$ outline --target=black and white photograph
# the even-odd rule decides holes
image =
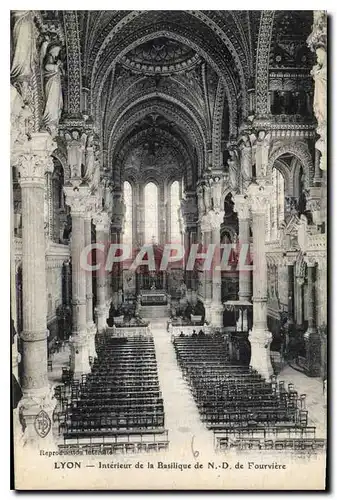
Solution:
[[[328,13],[323,10],[8,10],[10,28],[10,290],[11,399],[14,490],[326,490],[328,387],[327,247],[328,201],[327,107]]]

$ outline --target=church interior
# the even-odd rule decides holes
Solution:
[[[327,19],[324,11],[30,11],[11,11],[11,330],[14,439],[28,446],[39,446],[48,439],[65,452],[80,448],[116,453],[163,452],[190,446],[191,434],[219,453],[229,449],[316,453],[325,448],[327,373],[327,201],[326,112]],[[161,265],[167,243],[180,246],[186,253],[164,270]],[[143,260],[135,270],[130,263],[144,247],[153,249],[154,270]],[[210,247],[221,249],[213,258],[227,264],[204,269],[205,252]],[[91,272],[83,267],[83,250],[90,246]],[[186,264],[191,247],[198,250],[198,258],[191,269]],[[111,270],[104,267],[113,247]],[[131,248],[128,258],[122,258],[122,248]]]

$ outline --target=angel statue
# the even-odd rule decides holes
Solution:
[[[91,137],[87,137],[87,146],[85,152],[85,161],[84,178],[90,185],[92,181],[94,176],[95,166],[95,154],[94,149],[92,145]]]
[[[213,207],[215,211],[220,211],[221,205],[221,201],[223,184],[222,180],[220,176],[216,176],[213,180],[212,185],[213,203]]]
[[[19,84],[21,93],[24,100],[26,99],[26,93],[29,81],[32,75],[36,59],[37,52],[36,49],[35,29],[33,21],[33,11],[23,10],[11,11],[11,16],[14,23],[12,34],[13,57],[11,67],[11,80]]]
[[[229,151],[229,153],[230,157],[227,162],[228,163],[229,171],[229,180],[232,191],[236,191],[238,186],[239,159],[238,154],[238,152],[234,149],[233,149]]]
[[[199,218],[201,219],[205,212],[205,208],[203,194],[203,188],[200,184],[197,189],[197,194],[198,212]]]
[[[210,182],[205,182],[204,186],[203,187],[203,193],[204,205],[206,213],[210,211],[212,208],[212,204],[211,187],[209,183]]]
[[[43,58],[43,78],[45,98],[45,108],[42,122],[45,129],[50,131],[52,136],[56,136],[58,125],[63,107],[63,101],[61,79],[61,75],[64,74],[62,61],[60,59],[61,46],[59,42],[51,42],[47,47],[47,43],[43,43],[42,48],[41,58]],[[47,53],[44,55],[44,50]]]

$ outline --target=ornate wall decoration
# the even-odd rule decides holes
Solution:
[[[189,114],[193,121],[202,132],[206,139],[207,131],[204,116],[197,111],[201,107],[196,108],[190,101],[180,94],[178,92],[167,89],[163,90],[160,88],[151,92],[146,89],[138,94],[134,94],[130,100],[130,92],[128,99],[122,100],[116,103],[116,107],[108,110],[107,111],[108,118],[105,123],[105,132],[106,138],[108,138],[112,129],[117,128],[116,124],[130,108],[144,102],[155,99],[157,100],[161,99],[165,102],[173,103],[177,109],[182,108]]]
[[[267,172],[270,174],[272,170],[275,161],[284,154],[288,153],[292,154],[298,158],[302,164],[305,174],[306,172],[307,182],[311,183],[310,179],[312,179],[314,172],[314,165],[312,157],[307,143],[302,142],[298,141],[294,141],[283,145],[279,143],[276,146],[272,147],[271,153],[269,157],[268,166]]]
[[[217,88],[215,101],[213,118],[212,139],[212,152],[213,164],[215,168],[222,168],[221,140],[221,133],[223,113],[224,104],[225,96],[225,91],[224,86],[221,80],[219,80]]]
[[[269,60],[274,21],[274,11],[262,11],[261,16],[257,51],[256,70],[256,81],[255,85],[256,89],[256,114],[259,116],[265,116],[269,114],[268,103],[268,92],[269,70]]]
[[[135,41],[123,49],[123,43],[125,46],[125,37],[121,37],[119,45],[117,38],[114,42],[113,48],[108,53],[105,57],[105,63],[98,68],[98,75],[92,77],[92,86],[94,93],[92,97],[93,113],[96,114],[99,97],[102,91],[105,80],[112,65],[114,64],[115,58],[120,57],[139,45],[157,36],[166,37],[178,41],[189,46],[203,57],[223,79],[226,87],[227,96],[230,108],[230,118],[233,122],[235,127],[237,121],[235,105],[238,90],[235,88],[233,75],[230,75],[230,64],[224,64],[223,53],[222,56],[213,54],[210,56],[208,52],[199,47],[204,47],[206,38],[203,38],[202,44],[199,39],[197,44],[195,40],[199,34],[187,31],[186,27],[172,25],[172,31],[168,28],[169,23],[165,21],[165,30],[161,30],[159,26],[156,31],[156,26],[151,26],[152,33],[148,35],[148,28],[145,34],[140,31],[134,34]],[[221,66],[221,71],[218,67]]]
[[[78,116],[81,112],[81,94],[82,90],[81,71],[80,37],[78,28],[77,13],[76,11],[64,11],[63,15],[67,49],[67,65],[68,87],[67,112],[72,116]]]
[[[108,163],[113,166],[114,158],[113,153],[119,141],[128,130],[130,130],[133,125],[144,117],[152,113],[162,116],[178,124],[181,129],[185,131],[192,140],[192,144],[195,144],[198,154],[198,171],[201,172],[204,164],[205,153],[206,147],[205,140],[194,122],[180,109],[170,103],[153,103],[145,101],[137,108],[131,108],[129,112],[125,116],[123,122],[116,127],[116,134],[111,133],[108,151],[109,151],[109,158]]]

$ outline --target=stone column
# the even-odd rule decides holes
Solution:
[[[203,278],[203,302],[205,310],[205,321],[211,324],[212,318],[212,313],[211,309],[212,303],[212,269],[208,270],[204,270],[202,274]],[[208,215],[204,215],[201,222],[202,246],[202,252],[206,253],[212,240],[212,234],[211,227]]]
[[[88,341],[87,318],[86,283],[86,277],[87,271],[82,267],[81,260],[81,254],[85,247],[84,230],[84,222],[88,209],[88,201],[90,197],[90,192],[87,186],[74,187],[65,185],[64,190],[66,197],[66,202],[71,208],[72,225],[71,244],[72,278],[72,333],[70,341],[71,351],[71,368],[75,379],[80,378],[82,374],[90,373]]]
[[[212,242],[215,246],[212,270],[212,293],[211,316],[211,325],[217,327],[223,327],[223,307],[221,297],[222,276],[221,271],[221,263],[220,240],[220,226],[223,221],[223,212],[215,212],[213,211],[210,213],[211,217]]]
[[[251,271],[244,268],[244,265],[250,265],[250,215],[248,199],[246,195],[235,195],[235,205],[238,216],[239,228],[239,255],[248,255],[247,261],[241,264],[241,260],[239,258],[239,302],[251,302],[252,292],[252,275]],[[239,330],[248,331],[248,319],[247,315],[248,313],[247,308],[239,308],[239,312],[238,325],[240,325]]]
[[[105,268],[107,253],[107,248],[110,231],[110,217],[106,212],[102,211],[95,214],[94,218],[94,222],[96,226],[96,243],[104,245],[104,252],[97,250],[97,265],[101,265],[97,271],[97,303],[95,312],[96,314],[96,321],[98,333],[103,333],[108,326],[106,322],[109,312],[108,293],[107,288],[109,281],[109,275]]]
[[[64,294],[63,301],[64,299],[64,304],[66,307],[70,307],[71,305],[70,281],[71,279],[70,262],[71,261],[67,260],[64,263]]]
[[[88,335],[88,355],[96,359],[97,355],[95,345],[95,337],[97,332],[97,328],[93,320],[93,298],[92,275],[92,271],[86,271],[86,316]],[[84,220],[84,239],[85,247],[91,245],[91,228],[92,214],[89,210],[85,215]]]
[[[188,227],[187,228],[185,224],[183,235],[182,233],[183,240],[185,259],[185,265],[186,265],[188,258],[190,246],[190,233]],[[185,274],[184,272],[185,277],[186,291],[186,297],[189,304],[191,301],[191,271],[185,269]]]
[[[307,272],[308,286],[307,301],[308,323],[308,328],[304,336],[306,355],[306,369],[309,376],[320,376],[320,339],[317,331],[316,316],[316,262],[312,259],[307,259]]]
[[[198,283],[197,285],[198,274],[196,268],[194,268],[191,272],[191,302],[193,306],[196,306],[198,299],[197,295],[198,293]],[[197,243],[197,228],[198,227],[195,226],[191,227],[190,236],[190,244],[191,246]]]
[[[17,380],[19,380],[18,373],[18,366],[21,359],[20,353],[18,351],[17,319],[17,307],[16,284],[16,274],[15,251],[14,221],[13,185],[12,176],[12,167],[11,170],[11,215],[10,213],[11,221],[11,241],[10,264],[10,298],[11,320],[13,320],[13,325],[15,332],[14,339],[13,337],[11,346],[12,350],[11,352],[12,356],[12,372],[15,376]]]
[[[48,170],[45,174],[45,204],[44,208],[45,224],[45,237],[50,240],[53,240],[54,232],[54,226],[53,228],[54,220],[53,194],[52,183],[52,172]]]
[[[287,271],[288,279],[288,312],[287,325],[288,335],[293,333],[294,325],[294,269],[294,262],[292,261],[288,261],[287,263],[287,267],[288,273]]]
[[[51,439],[51,422],[54,405],[48,381],[47,366],[47,323],[45,243],[44,228],[44,206],[45,172],[53,169],[53,163],[50,155],[56,146],[48,133],[34,133],[25,147],[25,151],[18,159],[19,180],[22,194],[22,264],[23,286],[23,330],[20,335],[22,343],[22,366],[23,370],[22,383],[23,397],[19,404],[19,412],[24,432],[24,440],[26,444],[41,446],[42,442],[45,447],[47,439]]]
[[[268,331],[267,324],[267,265],[265,243],[265,215],[271,188],[259,186],[258,184],[252,183],[248,189],[248,193],[252,211],[253,227],[253,327],[249,334],[249,339],[251,346],[251,358],[250,365],[268,380],[273,373],[270,357],[270,345],[272,338],[272,334]]]

